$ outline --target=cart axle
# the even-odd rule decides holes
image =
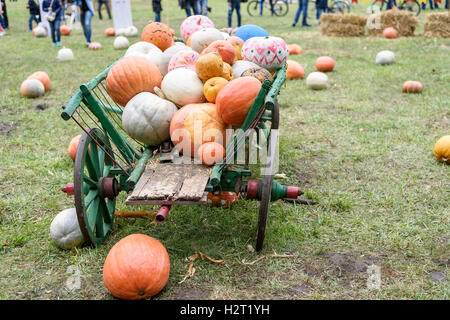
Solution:
[[[280,184],[280,183],[276,181],[272,181],[271,196],[271,201],[275,201],[281,199],[290,199],[294,200],[304,193],[298,187],[290,186],[284,186]],[[242,192],[246,194],[246,199],[250,199],[261,200],[262,196],[262,192],[264,184],[262,180],[254,179],[249,179],[247,185],[243,186]]]

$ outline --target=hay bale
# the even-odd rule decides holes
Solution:
[[[367,18],[356,14],[322,14],[320,21],[320,29],[322,34],[326,36],[337,37],[357,37],[365,35],[365,27]]]
[[[450,12],[436,13],[431,13],[426,15],[426,19],[424,27],[424,37],[429,37],[450,38]]]
[[[399,36],[413,36],[419,21],[412,11],[411,12],[404,10],[399,10],[395,8],[381,13],[373,14],[369,16],[367,20],[368,34],[372,36],[376,36],[381,35],[383,30],[388,27],[394,27],[398,32]]]

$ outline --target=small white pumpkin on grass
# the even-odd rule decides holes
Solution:
[[[306,80],[306,83],[309,88],[315,90],[319,90],[326,89],[328,86],[328,77],[325,73],[319,72],[313,72],[308,75],[308,76]]]
[[[191,103],[201,103],[205,101],[205,98],[203,92],[203,83],[198,77],[196,72],[186,68],[176,68],[168,73],[163,79],[161,85],[162,90],[167,99],[180,106],[184,106]]]
[[[74,56],[73,51],[69,48],[63,48],[58,51],[57,59],[62,62],[66,61],[70,61],[74,60]]]
[[[384,51],[380,51],[376,56],[376,64],[383,65],[389,65],[394,63],[395,61],[395,55],[392,51],[386,50],[382,50]]]
[[[71,209],[66,209],[60,212],[53,220],[50,227],[50,236],[55,242],[57,246],[63,249],[70,249],[79,245],[83,243],[84,239],[81,231],[79,225],[76,210],[75,208],[69,208]]]
[[[42,82],[36,79],[28,79],[24,81],[23,81],[20,88],[21,93],[24,97],[31,98],[35,98],[44,95],[45,89],[45,88]]]
[[[113,43],[114,49],[118,49],[118,50],[122,49],[126,49],[130,46],[130,42],[129,41],[126,37],[122,36],[118,36],[114,41],[114,45]]]
[[[126,27],[124,34],[127,37],[133,37],[138,35],[138,30],[135,26],[131,26],[127,28]]]
[[[47,34],[46,30],[43,26],[39,25],[37,26],[33,29],[33,31],[35,36],[38,37],[45,37]]]

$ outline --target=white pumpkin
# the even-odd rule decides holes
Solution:
[[[199,53],[200,53],[213,42],[217,40],[223,40],[224,38],[221,32],[218,30],[214,28],[205,28],[207,29],[202,29],[195,32],[191,37],[191,48]]]
[[[142,142],[147,145],[156,146],[170,138],[169,128],[170,126],[170,122],[175,112],[178,110],[175,104],[169,101],[162,99],[156,95],[148,92],[141,92],[135,96],[129,101],[124,109],[122,117],[122,124],[125,131],[133,138]]]
[[[223,40],[227,40],[231,38],[231,37],[228,33],[224,32],[221,31],[222,37],[223,35]]]
[[[119,28],[115,30],[115,36],[121,36],[125,35],[127,28]]]
[[[201,103],[205,101],[205,98],[203,92],[203,84],[194,71],[184,68],[176,68],[168,73],[163,79],[161,84],[161,88],[166,98],[178,105],[183,106],[192,103]]]
[[[126,37],[122,36],[118,36],[114,41],[114,45],[113,43],[114,49],[126,49],[129,47],[130,43],[128,39]]]
[[[127,50],[124,56],[124,57],[131,56],[139,56],[144,58],[156,64],[160,70],[161,59],[163,54],[161,50],[153,44],[148,42],[142,41],[140,41],[130,46]]]
[[[160,70],[162,75],[165,76],[168,72],[168,66],[171,59],[174,54],[180,51],[185,50],[191,50],[191,48],[180,42],[174,42],[176,43],[172,46],[166,49],[163,53],[159,67]]]
[[[125,36],[129,37],[133,37],[138,35],[138,30],[135,26],[131,26],[127,28],[126,27],[124,34]]]
[[[45,37],[47,34],[46,30],[43,26],[39,25],[37,26],[33,29],[34,33],[35,36],[38,37]]]
[[[73,51],[69,48],[63,48],[58,51],[57,59],[62,62],[67,61],[69,61],[74,60],[74,56]]]
[[[328,87],[328,77],[325,73],[319,72],[313,72],[308,75],[308,76],[306,80],[306,83],[309,88],[315,90],[319,90],[324,89]]]
[[[243,60],[238,60],[232,65],[232,69],[235,77],[236,78],[240,77],[245,71],[251,68],[259,67],[258,65],[252,62]]]
[[[83,243],[84,239],[79,226],[76,210],[75,208],[71,208],[62,211],[54,218],[51,224],[50,229],[50,235],[57,245],[59,247],[63,249],[70,249],[79,245]]]
[[[386,65],[393,64],[395,61],[395,55],[392,51],[386,50],[382,50],[384,51],[380,51],[376,56],[376,64],[382,65]]]
[[[21,85],[20,90],[23,96],[29,98],[34,98],[42,96],[45,92],[45,88],[42,82],[36,79],[28,79],[24,81],[23,81]]]

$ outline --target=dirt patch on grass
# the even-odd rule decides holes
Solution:
[[[345,253],[325,253],[324,255],[328,260],[329,263],[334,267],[335,271],[338,275],[350,274],[355,273],[362,273],[367,271],[367,267],[380,261],[378,260],[380,259],[363,257],[359,259],[356,259]]]
[[[17,127],[17,125],[13,123],[6,123],[0,122],[0,136],[10,136]]]
[[[177,300],[204,300],[209,298],[211,294],[211,290],[203,288],[188,288],[184,289],[183,287],[174,297],[173,295],[172,299]]]

